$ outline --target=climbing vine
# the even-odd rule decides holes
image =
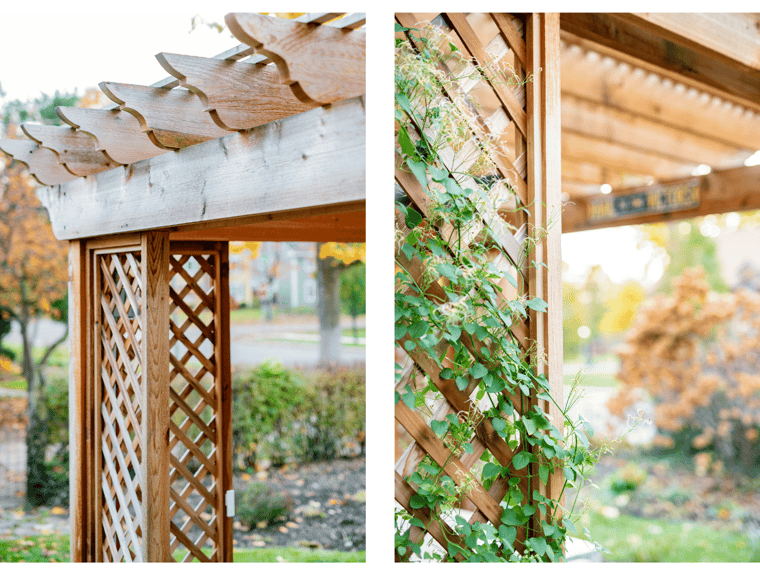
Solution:
[[[414,514],[404,509],[397,510],[395,547],[398,561],[562,561],[567,535],[576,532],[579,490],[605,447],[590,449],[591,427],[581,418],[574,422],[567,414],[579,395],[574,385],[565,405],[557,406],[563,421],[557,421],[539,406],[539,399],[555,404],[546,378],[535,369],[544,351],[535,343],[525,350],[514,332],[516,326],[528,318],[529,310],[544,314],[548,306],[543,299],[525,296],[531,251],[547,230],[531,230],[518,255],[507,253],[493,231],[497,211],[512,196],[515,209],[529,211],[530,206],[520,205],[506,180],[494,178],[494,156],[500,152],[495,135],[486,136],[476,122],[473,98],[463,95],[461,83],[481,79],[515,85],[533,80],[518,77],[512,69],[466,59],[438,28],[410,29],[396,26],[406,37],[396,40],[395,103],[398,169],[413,176],[425,195],[412,201],[397,192],[395,331],[397,358],[395,400],[422,417],[446,448],[446,460],[426,454],[404,480],[415,490],[408,503]],[[506,484],[497,521],[470,521],[463,509],[464,500],[473,495],[477,482],[487,492],[497,480]],[[467,400],[467,406],[441,414],[436,407],[444,397],[440,386],[451,381]],[[429,532],[433,526],[446,538],[446,546],[423,543],[418,529]],[[455,459],[476,455],[476,449],[483,454],[469,472],[451,465]],[[535,487],[548,482],[564,481],[557,498],[548,497]],[[511,265],[496,265],[494,251],[500,251]],[[569,490],[575,491],[570,504],[564,502]],[[409,368],[408,355],[421,369]]]

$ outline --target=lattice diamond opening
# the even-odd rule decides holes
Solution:
[[[214,317],[216,298],[216,256],[212,254],[196,255],[176,254],[171,256],[170,308],[171,362],[170,448],[171,452],[170,501],[170,548],[173,556],[181,561],[221,561],[218,511],[221,499],[217,454],[217,418],[218,400],[215,385],[217,370],[215,354],[216,332]]]
[[[142,561],[141,504],[141,462],[143,443],[141,435],[141,424],[143,412],[143,395],[141,386],[142,364],[140,345],[142,334],[141,304],[142,296],[140,253],[102,254],[95,259],[99,269],[99,335],[100,340],[98,366],[100,373],[100,428],[102,508],[102,538],[103,557],[105,561],[120,562]]]

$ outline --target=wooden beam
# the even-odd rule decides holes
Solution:
[[[38,195],[50,214],[54,232],[60,240],[161,228],[290,210],[334,206],[338,208],[345,203],[365,201],[365,111],[363,98],[357,98],[325,108],[319,108],[269,124],[183,149],[173,154],[166,154],[60,186],[40,189]]]
[[[227,130],[238,130],[250,128],[312,109],[316,104],[305,104],[296,98],[289,86],[282,84],[277,68],[272,65],[261,65],[164,53],[160,53],[156,57],[165,70],[180,80],[180,85],[195,93],[201,100],[203,106],[218,127]]]
[[[284,83],[289,85],[298,99],[304,102],[322,105],[360,96],[365,93],[366,34],[364,29],[352,30],[341,30],[334,27],[302,23],[250,13],[230,13],[225,18],[226,25],[237,39],[253,47],[260,53],[267,55],[277,66]]]
[[[112,110],[92,108],[64,107],[59,106],[55,109],[59,117],[70,126],[90,135],[96,139],[96,149],[100,150],[115,163],[129,164],[165,153],[165,149],[155,146],[146,134],[142,131],[139,123],[133,115],[116,109]]]
[[[707,175],[673,180],[656,185],[614,191],[606,196],[601,194],[574,199],[572,204],[565,204],[563,212],[563,232],[567,233],[584,230],[686,219],[713,214],[760,209],[760,166],[754,166],[714,171]],[[626,205],[630,205],[633,198],[638,204],[625,209],[627,215],[621,215],[611,207],[598,207],[596,218],[590,216],[590,205],[601,206],[600,202],[613,202],[624,197]],[[607,210],[608,218],[599,215],[599,210]],[[697,197],[698,205],[684,200],[692,200]],[[677,207],[690,205],[694,207]]]
[[[670,178],[687,176],[699,164],[695,163],[688,163],[631,147],[608,141],[602,138],[588,136],[564,131],[562,137],[563,156],[571,160],[589,162],[619,172],[650,175],[657,178]]]
[[[674,43],[686,46],[698,54],[721,61],[727,65],[750,73],[760,71],[760,14],[724,13],[713,14],[709,13],[641,13],[629,14],[621,13],[617,17],[636,26],[650,31]]]
[[[25,140],[0,140],[0,149],[15,160],[23,163],[28,167],[31,174],[38,182],[44,186],[55,185],[71,181],[77,178],[67,170],[58,162],[58,158],[52,150],[40,147],[36,143]]]
[[[169,406],[170,402],[169,367],[169,237],[167,233],[149,231],[143,234],[141,244],[143,297],[141,311],[143,333],[141,342],[143,362],[141,380],[143,398],[142,433],[144,444],[142,452],[142,546],[144,560],[150,562],[166,562],[171,560],[169,545],[170,508],[169,489]]]
[[[154,145],[164,149],[180,149],[202,142],[220,137],[229,133],[216,125],[205,111],[199,98],[189,90],[149,87],[145,86],[107,82],[102,82],[99,87],[108,97],[120,105],[123,110],[133,115],[138,121],[142,130],[147,133]]]
[[[756,109],[760,109],[760,72],[731,56],[731,49],[718,33],[713,35],[713,45],[709,48],[704,42],[704,33],[693,39],[683,29],[679,30],[673,23],[681,15],[672,15],[668,17],[671,24],[657,25],[638,16],[603,13],[593,14],[563,13],[561,20],[562,28],[575,35],[624,53],[636,59],[650,64],[688,82],[706,86],[719,93],[726,94]],[[701,30],[710,29],[710,20],[704,15],[692,15],[692,25],[699,21]],[[752,35],[757,39],[757,31]]]
[[[707,164],[714,168],[736,167],[755,151],[747,146],[741,147],[729,146],[711,139],[698,136],[636,115],[602,106],[565,94],[562,98],[562,130],[591,137],[602,138],[608,141],[665,157],[669,157],[690,164]]]
[[[89,176],[110,169],[119,165],[108,158],[101,152],[97,150],[95,140],[92,136],[69,127],[24,123],[21,127],[25,134],[42,147],[50,149],[55,153],[60,164],[75,176]]]
[[[171,240],[213,240],[236,241],[293,241],[326,242],[332,241],[347,242],[366,242],[365,210],[351,212],[291,218],[284,220],[234,225],[227,225],[211,228],[191,231],[182,229],[171,234]]]
[[[626,62],[624,56],[563,32],[562,38],[567,42],[562,53],[562,89],[563,95],[614,111],[630,114],[699,138],[708,139],[727,146],[745,147],[755,150],[760,149],[760,117],[755,111],[688,86],[649,71],[633,62]]]

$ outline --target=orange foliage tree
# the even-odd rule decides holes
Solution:
[[[27,501],[34,506],[45,502],[46,485],[45,448],[48,442],[47,416],[45,396],[45,381],[43,369],[54,349],[66,339],[66,333],[46,349],[38,360],[32,353],[31,321],[44,316],[64,320],[67,283],[66,244],[57,241],[53,235],[46,212],[36,197],[34,184],[26,169],[17,162],[13,162],[0,173],[0,309],[5,318],[15,320],[20,326],[22,345],[21,368],[28,385],[27,474]]]
[[[645,391],[655,402],[654,420],[660,432],[659,443],[669,447],[679,446],[698,451],[711,451],[721,463],[751,467],[760,463],[760,294],[744,290],[735,293],[721,294],[710,291],[702,268],[691,268],[675,280],[672,296],[657,295],[642,304],[632,328],[627,334],[625,347],[620,351],[621,369],[618,376],[623,384],[619,393],[608,405],[612,413],[620,415]]]

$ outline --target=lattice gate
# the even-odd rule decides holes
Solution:
[[[82,403],[84,434],[93,436],[93,442],[82,442],[82,464],[78,469],[82,495],[76,499],[83,508],[81,529],[83,541],[82,560],[116,562],[153,561],[232,561],[232,518],[225,515],[225,494],[232,486],[230,403],[228,258],[226,242],[169,242],[166,234],[150,233],[123,239],[109,246],[107,240],[88,241],[83,263],[89,279],[86,296],[92,303],[88,319],[91,325],[87,348],[93,351],[88,368],[89,392]]]
[[[552,396],[562,405],[561,272],[559,245],[561,231],[559,175],[559,15],[447,14],[396,14],[396,21],[403,27],[420,30],[429,22],[445,35],[441,45],[451,44],[466,58],[475,58],[483,68],[472,67],[468,76],[451,88],[445,86],[440,95],[470,109],[472,138],[457,151],[440,152],[438,156],[452,174],[467,172],[466,150],[481,150],[480,140],[497,138],[493,173],[481,174],[495,182],[491,190],[511,188],[498,199],[497,210],[479,209],[479,222],[469,229],[456,231],[436,223],[433,200],[397,150],[395,178],[398,192],[445,237],[456,237],[474,249],[485,245],[491,262],[500,273],[518,278],[519,293],[503,280],[504,297],[539,297],[548,302],[549,314],[531,312],[527,320],[504,325],[526,353],[538,343],[547,356],[535,355],[536,372],[549,378]],[[435,350],[435,358],[408,341],[413,338],[407,333],[397,340],[397,392],[434,385],[440,393],[436,404],[428,405],[428,416],[398,400],[395,406],[395,422],[408,433],[408,444],[395,464],[395,500],[416,519],[409,535],[413,542],[421,543],[427,534],[446,550],[449,541],[468,547],[442,518],[428,508],[411,505],[417,486],[408,478],[422,469],[423,458],[430,457],[456,485],[468,485],[469,492],[461,507],[470,509],[469,522],[489,523],[497,528],[502,524],[502,501],[514,479],[527,501],[538,493],[557,499],[563,480],[561,470],[542,484],[535,462],[524,468],[511,468],[511,477],[497,478],[487,490],[480,481],[479,459],[487,449],[503,467],[510,467],[514,452],[495,430],[489,418],[483,418],[473,394],[479,383],[465,373],[466,384],[442,376],[443,369],[452,367],[449,343],[442,338]],[[473,452],[453,453],[431,427],[431,420],[444,421],[449,413],[476,419],[475,434],[469,439]],[[427,285],[425,296],[437,306],[450,301],[440,282],[425,281],[427,264],[416,257],[409,259],[396,244],[396,261],[418,285]],[[522,85],[511,86],[474,73],[501,66],[513,68],[518,77],[533,76],[533,80]],[[490,365],[490,356],[482,352],[489,344],[462,330],[461,341],[475,360]],[[522,551],[521,541],[541,531],[539,512],[518,531],[516,549]],[[525,411],[538,404],[560,425],[562,420],[550,402],[531,397]],[[524,237],[539,229],[549,230],[537,240],[529,259],[525,257]],[[401,216],[396,225],[403,238],[410,232]]]

